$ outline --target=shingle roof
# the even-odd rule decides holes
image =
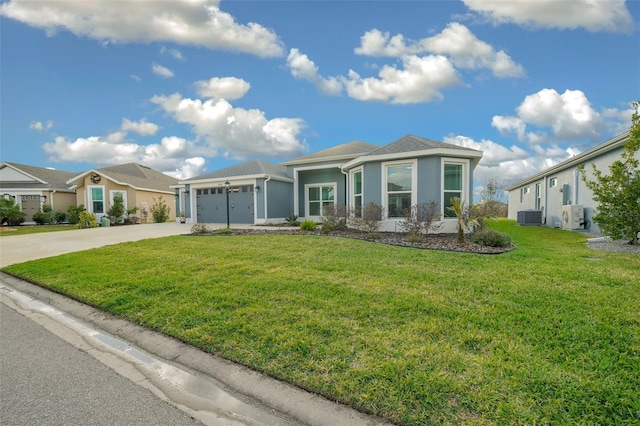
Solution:
[[[37,183],[29,184],[23,187],[30,188],[47,188],[64,190],[68,189],[68,185],[66,182],[78,173],[69,172],[58,170],[14,163],[10,162],[5,163],[32,176],[47,183],[45,184]],[[6,187],[7,182],[3,182],[3,186]],[[16,187],[14,184],[12,187]]]
[[[394,154],[408,152],[422,151],[432,149],[451,149],[469,151],[479,151],[470,148],[462,147],[457,145],[441,142],[412,135],[407,135],[378,149],[367,154],[368,155],[377,155]]]
[[[306,163],[316,161],[324,161],[342,159],[352,159],[362,155],[367,154],[379,148],[381,146],[361,141],[354,141],[333,147],[287,161],[281,164],[290,165],[300,163]]]
[[[173,192],[169,186],[177,184],[177,179],[142,165],[135,163],[128,163],[126,164],[118,165],[96,169],[97,172],[121,183],[127,184],[138,189],[148,189],[162,191]]]
[[[186,182],[207,179],[219,179],[231,177],[247,176],[260,175],[264,175],[284,178],[288,178],[286,166],[271,163],[261,160],[254,160],[251,161],[232,166],[212,172],[194,177],[182,182]]]

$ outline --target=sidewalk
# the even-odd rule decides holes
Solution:
[[[0,273],[0,295],[4,304],[37,322],[68,342],[106,364],[125,377],[149,389],[162,399],[181,409],[205,424],[356,426],[372,426],[389,424],[382,420],[359,412],[288,384],[263,375],[248,368],[203,352],[183,343],[34,285]],[[69,231],[0,238],[1,265],[122,242],[189,233],[190,224],[164,224],[129,226],[124,233],[122,227]]]

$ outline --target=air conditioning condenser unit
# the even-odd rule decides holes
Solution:
[[[582,205],[564,205],[562,208],[562,223],[563,229],[573,230],[582,229],[584,224],[584,210]]]

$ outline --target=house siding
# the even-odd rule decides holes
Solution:
[[[593,235],[601,235],[601,229],[592,221],[598,205],[593,199],[593,192],[587,187],[578,171],[579,165],[584,164],[586,173],[588,179],[593,179],[592,164],[595,164],[598,169],[606,175],[610,174],[609,167],[613,162],[621,159],[623,147],[619,146],[589,159],[562,167],[556,169],[552,168],[544,172],[535,180],[528,180],[509,188],[509,200],[508,215],[510,219],[517,220],[517,211],[535,209],[535,184],[540,182],[542,191],[541,195],[542,201],[541,205],[543,224],[550,227],[562,227],[562,209],[563,205],[573,204],[582,205],[584,209],[584,217],[587,222],[587,230]],[[529,187],[531,192],[523,195],[522,202],[520,200],[520,192],[524,187]],[[556,187],[550,187],[550,179],[557,179]],[[640,159],[640,153],[636,153],[636,158]]]
[[[301,217],[305,217],[305,208],[307,201],[305,191],[305,185],[327,183],[336,183],[336,189],[335,202],[346,204],[346,177],[339,168],[332,167],[334,168],[327,168],[308,170],[302,170],[298,171],[298,201],[299,199],[297,216]]]
[[[293,183],[285,182],[275,180],[271,180],[265,185],[268,185],[267,204],[267,220],[279,221],[291,215],[293,208]]]
[[[417,204],[428,203],[435,200],[439,205],[441,196],[442,189],[441,180],[441,157],[427,157],[418,159],[418,164],[417,177],[418,181],[417,196]]]

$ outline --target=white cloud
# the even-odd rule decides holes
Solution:
[[[536,93],[526,96],[523,102],[516,108],[517,116],[494,116],[491,124],[504,134],[516,131],[519,139],[531,143],[539,143],[551,140],[560,141],[583,140],[598,141],[601,137],[606,125],[601,114],[594,110],[586,96],[581,90],[566,90],[562,95],[553,89],[543,89]],[[535,128],[531,132],[524,131],[528,127]],[[546,133],[547,129],[551,131],[551,136]]]
[[[161,41],[248,53],[263,57],[280,57],[284,52],[282,43],[274,32],[256,23],[239,24],[233,16],[220,10],[218,0],[164,1],[123,1],[95,0],[90,2],[82,1],[50,1],[10,0],[0,5],[0,15],[20,21],[34,27],[43,28],[50,36],[61,30],[66,30],[78,36],[82,36],[108,43],[148,43]]]
[[[167,48],[165,46],[161,47],[160,52],[161,54],[170,56],[177,60],[184,61],[185,59],[184,55],[178,50],[174,48]]]
[[[349,96],[362,101],[377,101],[395,104],[406,104],[426,102],[443,99],[440,89],[451,87],[460,84],[457,72],[449,60],[443,56],[430,56],[420,57],[411,55],[402,58],[403,68],[399,69],[393,66],[384,65],[378,74],[378,78],[372,77],[364,78],[351,69],[348,76],[341,79]]]
[[[514,145],[507,147],[493,141],[484,139],[478,142],[469,137],[458,135],[450,135],[442,140],[444,142],[475,149],[483,150],[483,157],[474,171],[474,179],[477,187],[483,187],[491,179],[508,186],[580,153],[574,148],[563,149],[556,145],[545,148],[541,146],[533,146],[531,153]]]
[[[163,66],[156,63],[152,63],[152,69],[153,73],[163,78],[170,78],[174,76],[174,73],[169,69]]]
[[[310,82],[321,92],[328,95],[339,95],[342,91],[342,86],[336,77],[323,78],[318,72],[318,68],[313,61],[309,59],[307,55],[303,54],[297,49],[292,48],[287,58],[287,64],[291,71],[292,75],[296,78],[306,80]]]
[[[619,32],[631,32],[634,26],[633,19],[625,4],[625,0],[561,0],[512,1],[496,0],[463,0],[467,7],[474,11],[479,13],[495,24],[513,23],[534,28],[549,28],[574,29],[582,27],[592,32],[604,31]]]
[[[162,139],[160,144],[141,145],[133,142],[121,141],[122,132],[116,132],[103,137],[94,136],[69,140],[61,136],[55,138],[53,142],[44,144],[43,149],[49,156],[49,161],[60,162],[60,161],[87,162],[103,166],[135,162],[183,179],[199,174],[204,168],[204,159],[196,154],[201,151],[193,143],[177,137],[166,137]],[[194,174],[187,177],[188,173]]]
[[[299,154],[306,148],[305,144],[300,138],[300,134],[304,126],[304,120],[297,118],[276,118],[268,120],[262,111],[255,109],[234,108],[226,99],[211,99],[205,100],[184,98],[177,93],[170,96],[154,96],[150,101],[157,104],[177,121],[191,125],[197,136],[205,140],[210,148],[216,153],[220,150],[224,150],[224,155],[231,155],[238,158],[243,158],[247,156],[286,157]]]
[[[130,74],[129,77],[135,81],[138,82],[142,81],[142,78],[135,74]]]
[[[137,122],[134,122],[126,118],[123,118],[121,129],[122,131],[127,132],[131,131],[136,133],[142,136],[146,136],[153,135],[159,130],[159,126],[153,123],[147,122],[145,118]]]
[[[196,89],[199,96],[206,98],[234,100],[241,98],[247,93],[251,86],[248,82],[242,79],[234,77],[225,77],[221,78],[215,77],[207,81],[199,81],[195,83]]]
[[[490,69],[496,77],[522,77],[525,73],[523,67],[515,62],[503,51],[497,51],[489,44],[480,40],[465,26],[456,22],[452,22],[439,34],[416,41],[406,40],[402,34],[391,36],[389,32],[384,33],[377,29],[370,30],[361,37],[361,46],[355,49],[355,54],[374,56],[402,57],[408,55],[431,54],[447,56],[456,67],[463,69]]]
[[[32,121],[28,127],[32,130],[39,131],[39,132],[51,129],[53,126],[53,122],[52,120],[48,120],[48,121],[44,123],[39,121]]]

